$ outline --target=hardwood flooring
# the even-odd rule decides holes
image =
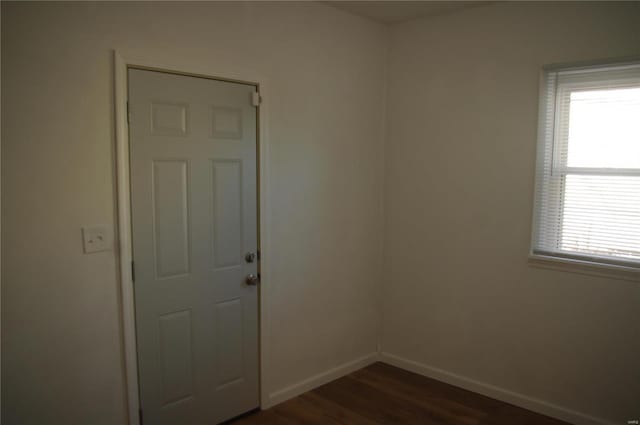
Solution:
[[[563,422],[502,402],[431,379],[382,363],[376,363],[343,377],[267,410],[251,413],[227,423],[235,425],[294,425],[298,424],[319,425],[380,425],[384,424],[437,425],[568,425]]]

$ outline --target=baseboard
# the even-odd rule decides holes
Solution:
[[[597,418],[575,411],[544,401],[462,376],[388,353],[382,352],[379,357],[379,361],[440,381],[471,391],[551,417],[576,425],[615,425],[614,422]]]
[[[269,394],[269,399],[266,405],[262,405],[262,409],[267,408],[283,402],[343,376],[365,367],[379,360],[378,352],[375,352],[332,368],[297,383],[276,391]]]

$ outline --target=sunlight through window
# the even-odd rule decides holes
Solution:
[[[540,147],[538,156],[536,202],[533,253],[593,262],[629,265],[637,268],[640,264],[640,63],[623,66],[546,72],[541,117]]]

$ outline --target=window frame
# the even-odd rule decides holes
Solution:
[[[624,78],[602,78],[612,74],[611,69],[640,66],[640,57],[600,61],[576,64],[559,64],[544,66],[540,75],[537,148],[531,234],[529,256],[529,264],[535,266],[591,274],[610,276],[640,281],[640,260],[627,260],[621,257],[562,251],[560,247],[562,240],[562,209],[564,205],[564,183],[568,175],[625,176],[640,176],[640,169],[632,168],[580,167],[568,167],[567,162],[568,158],[562,156],[559,152],[567,152],[569,118],[570,110],[566,106],[572,92],[620,87],[640,86],[640,77]],[[540,242],[544,214],[558,217],[550,227],[555,240],[556,250],[543,249]],[[591,79],[558,82],[562,73],[582,75],[596,75]],[[560,172],[561,178],[549,178],[544,176],[545,171],[556,175]],[[550,187],[546,192],[542,192],[547,184],[556,184],[562,187]],[[565,137],[556,138],[559,133]],[[600,79],[597,72],[601,72]],[[557,199],[553,199],[554,193]]]

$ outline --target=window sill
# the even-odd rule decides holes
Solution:
[[[640,269],[638,268],[598,263],[536,254],[530,254],[528,260],[529,265],[534,267],[562,271],[601,277],[638,282],[640,282]]]

